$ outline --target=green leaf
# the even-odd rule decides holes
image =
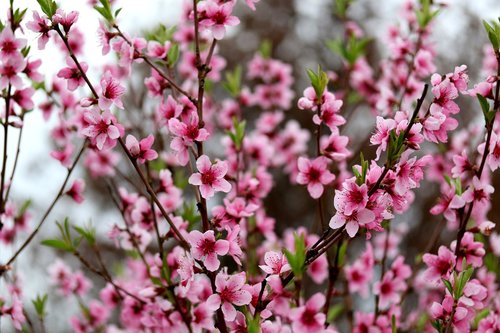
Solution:
[[[453,294],[453,287],[450,281],[443,278],[442,277],[442,281],[445,285],[447,289],[450,293],[452,296]]]
[[[73,227],[77,233],[81,235],[89,244],[89,245],[93,245],[95,244],[96,236],[96,229],[89,223],[90,224],[84,227],[74,226]]]
[[[228,71],[225,76],[227,80],[222,84],[225,88],[233,97],[237,97],[240,93],[241,89],[241,85],[242,69],[241,65],[237,65],[232,72]]]
[[[109,0],[100,0],[100,2],[102,6],[94,6],[94,9],[100,13],[108,22],[111,26],[114,22],[114,18],[113,14]]]
[[[57,9],[57,4],[54,2],[56,1],[48,0],[37,0],[38,4],[39,4],[41,9],[44,14],[46,14],[49,19],[52,19],[52,17],[55,13]]]
[[[306,71],[308,75],[312,86],[315,91],[316,95],[318,101],[320,101],[328,83],[328,77],[326,73],[322,71],[321,67],[318,64],[318,68],[317,73],[310,69],[307,69]]]
[[[259,48],[259,52],[263,58],[269,58],[271,57],[272,49],[272,43],[270,40],[266,39],[264,39],[261,44]]]
[[[305,243],[305,239],[303,234],[299,235],[294,233],[295,243],[295,253],[290,252],[288,249],[284,249],[284,252],[295,276],[299,278],[302,276],[305,267],[306,249]]]
[[[490,111],[490,106],[486,98],[483,96],[479,94],[476,94],[476,96],[479,102],[483,113],[485,117],[485,119]]]
[[[60,250],[67,251],[69,252],[73,250],[73,247],[65,242],[65,241],[57,239],[46,239],[48,240],[43,240],[41,243],[42,245],[55,248]]]
[[[261,332],[260,327],[260,316],[258,313],[256,317],[252,317],[250,313],[247,313],[246,319],[247,321],[247,332],[250,333],[259,333]]]
[[[339,251],[339,262],[338,260],[339,267],[343,267],[345,262],[345,257],[347,250],[348,246],[348,242],[347,241],[343,241],[341,245],[338,251]]]
[[[44,318],[46,314],[45,310],[47,299],[48,301],[48,296],[49,295],[45,294],[41,296],[39,295],[37,295],[35,299],[32,300],[33,305],[37,314],[39,318]]]
[[[472,276],[474,272],[474,270],[472,266],[469,267],[465,269],[466,265],[465,263],[462,263],[462,269],[464,269],[458,276],[458,283],[456,286],[455,294],[454,296],[455,300],[458,300],[463,294],[463,290],[465,286]]]
[[[327,322],[329,322],[330,323],[335,321],[342,313],[344,309],[344,305],[340,303],[337,303],[329,309],[327,317]]]
[[[169,67],[173,67],[177,62],[179,58],[180,54],[179,44],[172,44],[167,54],[168,64]]]
[[[485,318],[490,314],[490,309],[486,308],[485,308],[476,315],[472,324],[472,329],[475,330],[477,329],[480,321]]]
[[[337,16],[341,18],[345,18],[347,13],[348,8],[352,1],[353,0],[335,0],[334,3],[334,12]]]

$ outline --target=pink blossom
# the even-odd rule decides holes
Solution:
[[[323,155],[311,161],[307,158],[299,157],[298,162],[298,166],[299,172],[297,176],[297,183],[304,185],[307,185],[307,188],[311,197],[315,199],[319,198],[323,194],[324,188],[323,186],[331,183],[335,179],[335,175],[332,174],[328,169],[328,161]]]
[[[45,46],[49,39],[49,33],[52,28],[48,19],[45,15],[40,16],[37,11],[33,11],[33,20],[26,23],[27,28],[36,33],[40,33],[38,40],[38,49],[43,50]]]
[[[136,158],[139,163],[142,164],[146,161],[150,161],[155,160],[158,156],[157,152],[150,147],[153,145],[154,140],[154,136],[151,134],[139,142],[133,135],[128,135],[126,139],[126,146],[130,153],[132,157]]]
[[[441,304],[436,302],[431,305],[430,310],[431,317],[434,319],[439,319],[445,322],[449,320],[453,309],[454,303],[452,296],[447,294]],[[467,308],[462,305],[457,305],[453,317],[451,319],[454,327],[462,331],[468,331],[469,324],[468,319],[468,312]]]
[[[8,57],[7,59],[0,63],[0,89],[5,89],[10,83],[14,88],[18,89],[22,88],[22,80],[19,75],[24,69],[26,65],[26,60],[22,57]]]
[[[60,24],[63,28],[66,34],[69,32],[73,24],[76,23],[77,19],[78,19],[79,13],[75,11],[72,11],[68,13],[64,12],[62,9],[58,8],[55,14],[52,19],[54,24]]]
[[[166,57],[171,46],[171,42],[170,41],[166,41],[163,45],[156,41],[149,41],[147,47],[147,55],[152,58],[160,59],[164,59]]]
[[[462,194],[462,198],[468,203],[474,202],[482,204],[486,204],[489,202],[490,194],[494,193],[494,188],[483,180],[479,180],[475,175],[472,181],[472,185]]]
[[[189,177],[188,182],[193,185],[199,186],[201,196],[206,199],[212,197],[217,192],[221,191],[227,193],[231,190],[231,184],[223,178],[226,175],[228,167],[226,161],[219,161],[214,164],[213,165],[207,155],[201,155],[196,162],[198,173],[194,173]]]
[[[483,262],[483,258],[486,253],[483,243],[478,241],[474,241],[474,234],[467,232],[463,235],[460,245],[460,249],[458,258],[457,263],[457,267],[459,270],[466,269],[462,265],[462,259],[465,258],[467,265],[471,265],[477,268],[482,266]],[[453,252],[456,248],[456,240],[451,243],[450,248]]]
[[[211,0],[207,0],[204,2],[199,4],[200,9],[204,14],[204,18],[199,22],[201,26],[206,27],[212,32],[213,38],[219,40],[224,38],[226,31],[226,26],[235,26],[239,24],[240,20],[235,16],[231,15],[235,3],[231,1],[219,5],[216,1]]]
[[[122,134],[119,127],[114,124],[114,118],[109,111],[105,111],[101,114],[95,109],[91,109],[84,112],[83,118],[87,123],[81,131],[81,134],[90,138],[96,145],[99,150],[101,150],[105,147],[113,147],[116,143],[116,141]]]
[[[394,277],[394,273],[391,271],[385,273],[381,281],[374,283],[374,294],[379,296],[379,305],[382,309],[386,309],[390,305],[399,303],[401,297],[401,293],[406,289],[406,285],[402,279],[396,278]]]
[[[193,333],[201,333],[205,330],[211,331],[215,330],[213,317],[214,313],[218,308],[218,306],[212,303],[204,302],[192,308],[192,317],[193,317],[191,325],[193,329]]]
[[[217,257],[217,255],[222,256],[227,254],[229,250],[229,241],[221,239],[216,240],[214,235],[214,231],[212,230],[207,231],[203,234],[196,230],[192,230],[189,235],[189,241],[192,245],[191,249],[191,253],[194,259],[203,261],[206,268],[210,271],[215,271],[220,267],[220,262]]]
[[[347,145],[349,142],[349,138],[346,136],[342,136],[334,132],[328,137],[322,137],[320,142],[321,150],[322,154],[331,159],[335,161],[344,161],[347,157],[351,155],[350,151],[347,149]]]
[[[78,179],[73,182],[73,183],[70,188],[65,194],[71,197],[74,201],[78,203],[82,203],[84,200],[84,198],[82,194],[85,188],[85,183],[82,179]]]
[[[280,252],[269,251],[265,253],[264,258],[265,265],[258,265],[265,273],[270,274],[280,274],[290,270],[290,266],[287,261],[285,256]]]
[[[202,142],[206,140],[209,136],[209,132],[203,128],[199,128],[199,119],[196,113],[194,111],[190,116],[189,122],[180,122],[177,118],[173,118],[168,121],[168,126],[170,131],[174,136],[174,137],[170,145],[171,148],[176,151],[179,164],[183,166],[187,164],[189,160],[189,149],[195,141]]]
[[[17,89],[12,96],[12,100],[17,104],[23,109],[26,110],[30,110],[34,108],[34,104],[32,98],[35,92],[34,88],[28,87],[27,88],[21,89]]]
[[[246,5],[251,9],[254,11],[256,10],[255,5],[255,3],[257,3],[261,0],[245,0]]]
[[[67,84],[68,90],[73,91],[79,87],[84,85],[85,81],[83,78],[83,74],[72,59],[68,57],[66,60],[67,65],[70,66],[62,69],[57,73],[57,77],[63,78],[67,80]],[[88,70],[88,65],[84,61],[80,63],[82,69],[84,73]]]
[[[11,57],[22,57],[20,52],[22,48],[26,46],[26,39],[21,39],[15,38],[14,34],[10,28],[5,28],[0,34],[0,58],[5,59]]]
[[[455,258],[455,254],[446,247],[444,246],[440,246],[437,255],[427,253],[423,255],[423,261],[428,267],[425,273],[425,277],[431,281],[440,281],[441,278],[448,278],[452,271],[456,261]]]
[[[332,130],[336,130],[338,126],[345,124],[346,120],[338,114],[338,112],[343,104],[342,100],[336,100],[332,93],[332,97],[322,104],[320,110],[320,114],[315,114],[313,117],[313,121],[317,126],[323,123],[327,126]]]
[[[320,293],[316,293],[302,306],[290,310],[289,318],[292,322],[292,327],[294,332],[321,332],[324,326],[326,318],[325,314],[321,310],[325,302],[325,296]]]
[[[237,312],[234,305],[239,306],[248,305],[251,301],[252,297],[249,291],[241,289],[244,287],[246,279],[246,273],[242,272],[228,276],[225,272],[220,272],[216,277],[215,282],[217,294],[213,294],[207,299],[207,303],[217,306],[222,305],[222,311],[225,317],[224,319],[229,322],[233,321],[236,318]]]
[[[113,77],[110,71],[107,71],[102,78],[100,82],[101,88],[101,94],[98,101],[99,107],[103,110],[109,110],[112,104],[115,104],[118,108],[123,109],[123,104],[120,98],[123,93],[125,92],[125,88]]]

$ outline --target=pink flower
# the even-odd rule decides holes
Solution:
[[[193,329],[193,333],[201,333],[205,330],[209,331],[213,331],[215,330],[213,317],[214,313],[218,308],[218,306],[207,302],[204,302],[192,308],[192,320],[191,325]]]
[[[445,246],[441,246],[438,250],[438,255],[435,255],[427,253],[423,255],[423,261],[428,267],[424,274],[427,279],[434,282],[438,281],[442,278],[448,278],[452,271],[455,264],[456,255]]]
[[[209,132],[203,128],[199,128],[199,119],[196,113],[192,112],[189,119],[189,122],[180,122],[178,118],[173,118],[168,121],[168,126],[170,131],[174,136],[172,141],[170,147],[177,152],[177,157],[179,164],[183,165],[183,166],[187,164],[189,160],[189,149],[195,141],[202,142],[208,138]]]
[[[181,113],[183,109],[182,105],[177,103],[174,98],[170,95],[169,94],[166,101],[162,100],[159,105],[158,108],[158,117],[160,121],[160,122],[164,122],[176,117],[178,117]]]
[[[419,77],[423,78],[435,72],[436,68],[433,62],[433,57],[432,53],[426,50],[421,49],[417,53],[415,57],[414,63],[416,72],[417,73]]]
[[[188,240],[192,246],[191,249],[191,253],[194,259],[203,261],[206,268],[210,271],[215,271],[220,267],[220,262],[217,257],[217,255],[223,256],[227,254],[229,250],[229,242],[226,240],[216,240],[214,234],[213,229],[208,231],[203,234],[196,230],[192,230],[189,234]]]
[[[126,139],[126,146],[132,156],[132,157],[136,158],[139,163],[142,164],[146,161],[150,161],[155,160],[158,156],[157,152],[151,148],[154,141],[154,136],[151,134],[139,142],[137,140],[133,135],[128,135]]]
[[[109,111],[105,111],[101,114],[95,109],[85,111],[83,117],[88,124],[81,130],[81,134],[85,136],[89,137],[99,150],[102,150],[106,143],[109,148],[115,145],[117,140],[121,135],[119,127],[113,124],[114,118]]]
[[[320,143],[322,154],[331,159],[335,161],[342,161],[352,154],[347,150],[347,145],[350,139],[346,136],[342,136],[337,133],[333,133],[328,137],[322,137]]]
[[[149,41],[147,47],[147,55],[152,58],[160,59],[164,59],[166,57],[171,46],[171,42],[170,41],[166,41],[163,45],[156,41]]]
[[[246,5],[252,10],[254,11],[256,10],[255,5],[255,3],[257,3],[261,0],[245,0]]]
[[[494,187],[489,184],[483,180],[479,180],[475,175],[472,181],[472,185],[462,194],[462,198],[468,203],[474,202],[484,204],[488,204],[490,196],[494,191]]]
[[[292,322],[292,327],[294,332],[322,332],[326,318],[325,314],[321,311],[323,306],[325,302],[325,296],[320,293],[316,293],[302,306],[290,310],[289,317]]]
[[[231,16],[232,11],[234,6],[234,2],[230,1],[219,5],[216,1],[211,0],[207,0],[207,1],[199,4],[200,12],[204,10],[205,18],[200,21],[200,25],[208,28],[212,32],[213,38],[219,40],[225,37],[226,30],[226,26],[235,26],[239,24],[240,20],[235,16]]]
[[[0,58],[5,59],[11,57],[22,57],[20,52],[23,47],[26,46],[26,39],[19,39],[15,38],[14,34],[10,28],[5,28],[0,34]]]
[[[63,28],[66,34],[70,31],[71,26],[77,21],[79,15],[77,11],[72,11],[69,13],[64,12],[61,8],[57,9],[55,14],[52,19],[54,24],[60,24]]]
[[[45,46],[49,39],[49,33],[52,29],[52,28],[48,19],[45,15],[40,16],[37,11],[33,11],[33,20],[26,23],[27,28],[32,31],[40,34],[38,41],[38,48],[41,50],[45,48]]]
[[[438,319],[444,322],[449,321],[454,305],[454,301],[452,296],[447,294],[443,300],[442,304],[435,302],[431,305],[430,312],[432,319]],[[456,306],[453,318],[451,318],[454,327],[460,331],[467,332],[469,327],[468,316],[468,312],[467,308],[460,304]]]
[[[395,129],[397,125],[394,119],[384,119],[383,117],[377,116],[376,123],[376,131],[370,138],[370,143],[374,145],[378,145],[377,152],[376,150],[377,156],[377,160],[380,156],[381,152],[386,150],[389,142],[389,138],[391,130]]]
[[[12,323],[15,329],[21,331],[22,329],[22,325],[26,320],[24,313],[22,301],[15,297],[14,296],[11,307],[5,307],[7,306],[0,307],[0,314],[5,314],[10,315],[11,319],[12,319]]]
[[[28,87],[24,89],[20,89],[16,90],[12,96],[12,100],[16,103],[22,108],[26,110],[30,110],[34,108],[34,104],[32,98],[35,92],[34,88]]]
[[[78,68],[73,60],[69,57],[65,60],[69,67],[63,68],[57,73],[57,77],[67,79],[67,84],[68,90],[72,91],[76,90],[79,86],[83,86],[85,84],[85,80],[83,79],[83,75]],[[88,65],[84,61],[80,63],[82,69],[84,73],[88,70]]]
[[[5,89],[10,83],[14,88],[18,89],[22,88],[22,80],[19,75],[24,69],[26,65],[26,60],[22,57],[8,57],[7,59],[0,63],[0,89]]]
[[[120,97],[125,92],[125,88],[119,83],[119,81],[112,77],[111,72],[107,71],[102,78],[100,82],[101,88],[101,95],[98,102],[99,106],[102,110],[109,110],[112,104],[115,104],[118,108],[123,109],[123,104]]]
[[[467,265],[471,265],[476,268],[482,267],[483,262],[483,258],[486,253],[483,243],[478,241],[474,241],[474,235],[470,232],[466,232],[463,237],[460,244],[460,249],[458,258],[457,263],[457,268],[460,270],[464,269],[462,266],[462,261],[465,256]],[[456,248],[456,240],[451,243],[450,248],[453,252]]]
[[[379,305],[382,309],[386,309],[390,305],[399,303],[401,297],[401,293],[406,289],[406,285],[402,279],[396,278],[394,276],[394,272],[390,271],[384,274],[382,281],[376,282],[374,285],[374,294],[379,296]]]
[[[365,208],[368,202],[368,189],[365,183],[360,186],[352,179],[344,182],[342,191],[336,191],[336,196],[340,196],[338,199],[342,206],[342,211],[347,215],[351,215],[353,211],[358,210]]]
[[[493,132],[491,136],[490,146],[489,149],[489,153],[486,159],[487,164],[491,170],[492,171],[494,171],[500,167],[500,138]],[[485,141],[478,146],[477,151],[482,155],[484,154],[485,146]]]
[[[224,161],[219,161],[214,164],[213,165],[207,155],[201,155],[196,162],[196,165],[199,172],[191,175],[188,180],[189,183],[196,186],[200,186],[200,194],[204,199],[210,198],[217,192],[221,191],[227,193],[231,190],[231,185],[228,181],[224,179],[228,169],[227,163]]]
[[[286,257],[280,252],[269,251],[265,253],[264,258],[265,265],[258,265],[265,273],[270,274],[280,274],[290,270],[291,268],[287,261]]]
[[[346,225],[346,230],[350,237],[354,237],[359,229],[359,225],[364,225],[374,221],[376,216],[372,211],[366,208],[369,199],[368,194],[368,190],[366,184],[360,186],[355,183],[353,178],[344,182],[342,191],[336,190],[336,194],[334,200],[334,205],[337,211],[330,221],[330,228],[337,229],[345,225]]]
[[[234,305],[239,306],[250,304],[252,297],[250,292],[242,289],[245,285],[246,277],[246,273],[242,272],[233,275],[229,275],[224,272],[220,272],[216,277],[215,283],[217,294],[213,294],[207,299],[207,303],[212,304],[218,307],[222,304],[222,311],[225,317],[224,319],[229,322],[233,321],[236,317],[237,312]]]
[[[325,156],[321,156],[312,161],[306,158],[299,157],[298,162],[298,168],[299,172],[297,176],[297,183],[304,185],[308,185],[307,189],[312,198],[316,199],[322,196],[324,190],[323,186],[331,183],[335,179],[335,175],[332,174],[328,169],[328,160]]]
[[[313,117],[313,121],[317,126],[323,123],[328,126],[332,130],[336,130],[338,126],[345,124],[346,120],[341,116],[337,114],[343,104],[343,100],[336,100],[333,94],[329,94],[333,96],[331,98],[321,105],[320,111],[320,115],[316,114]]]
[[[84,198],[82,194],[85,188],[85,183],[82,179],[78,179],[73,182],[73,183],[71,187],[65,194],[71,197],[74,201],[78,203],[82,203],[84,200]]]

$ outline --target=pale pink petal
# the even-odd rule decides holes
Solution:
[[[230,243],[226,240],[217,240],[214,247],[214,251],[219,255],[226,255],[228,252],[230,247]]]
[[[230,322],[234,320],[236,317],[236,310],[232,304],[228,302],[224,302],[222,305],[222,311],[224,315],[225,319],[224,317],[225,320]]]

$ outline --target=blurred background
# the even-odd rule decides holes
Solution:
[[[220,43],[219,52],[228,62],[226,68],[230,69],[251,59],[265,38],[272,43],[272,56],[293,66],[295,100],[291,109],[286,112],[286,118],[299,120],[302,127],[313,129],[309,113],[296,109],[296,101],[308,84],[305,68],[315,68],[320,63],[324,69],[341,72],[341,60],[324,45],[326,40],[344,36],[343,21],[333,14],[333,0],[260,0],[255,13],[240,4],[235,13],[242,21],[238,27],[229,31],[228,37]],[[480,19],[493,19],[500,16],[500,2],[496,0],[454,0],[441,12],[435,22],[432,36],[437,54],[437,73],[452,72],[456,65],[464,64],[468,66],[471,83],[479,81],[486,37]],[[56,120],[44,122],[41,112],[34,111],[26,119],[25,127],[29,129],[23,138],[19,168],[12,194],[15,199],[32,199],[32,221],[37,221],[57,192],[65,173],[59,162],[49,157],[52,147],[50,132]],[[79,206],[65,197],[59,204],[36,239],[30,251],[25,252],[17,262],[16,269],[20,271],[26,300],[37,294],[49,293],[51,304],[61,301],[61,297],[53,293],[48,285],[46,269],[54,260],[54,251],[36,244],[49,237],[56,231],[53,221],[61,221],[68,215],[73,217],[73,222],[83,224],[89,221],[104,235],[113,223],[119,221],[120,215],[96,192],[98,203],[89,199]],[[316,204],[308,195],[305,187],[290,185],[287,176],[275,178],[275,187],[266,201],[267,213],[276,219],[278,233],[289,227],[309,226],[316,218]],[[368,36],[375,40],[369,44],[368,62],[374,64],[388,52],[383,43],[388,27],[399,22],[402,2],[397,0],[374,1],[356,0],[350,8],[347,16],[358,23]],[[182,0],[117,0],[116,5],[123,8],[120,17],[120,28],[134,37],[162,23],[168,26],[175,25],[182,10]],[[413,230],[404,242],[404,253],[411,258],[422,249],[433,225],[439,218],[428,214],[436,199],[438,189],[436,185],[423,184],[409,213],[396,219],[407,222]],[[67,10],[77,10],[81,13],[77,25],[85,36],[83,60],[89,64],[91,78],[96,81],[96,69],[114,58],[102,57],[97,39],[98,15],[85,0],[61,0],[61,7]],[[366,135],[371,132],[375,121],[368,108],[359,107],[345,133],[351,138],[350,147],[356,151],[365,141]],[[33,56],[44,60],[40,71],[49,79],[65,65],[64,56],[51,41],[45,51],[38,51],[34,42],[35,34],[25,31],[33,46]],[[66,332],[67,320],[54,320],[56,316],[68,319],[75,309],[65,303],[64,307],[58,306],[58,313],[50,313],[47,321],[50,332]],[[458,99],[462,112],[458,117],[468,121],[475,121],[480,112],[476,104],[461,104],[463,99]],[[500,190],[494,193],[490,220],[498,223],[500,212]],[[29,8],[27,16],[31,19],[31,10],[38,8],[35,0],[14,1],[19,6]],[[84,177],[90,191],[100,188],[79,168],[73,177]],[[0,243],[0,263],[11,255],[11,250]],[[101,248],[107,249],[106,256],[113,256],[114,247],[103,239]],[[366,158],[372,158],[376,155],[371,147],[365,145],[362,150]],[[0,11],[4,22],[9,1],[0,1]],[[456,235],[443,233],[441,242],[447,243]],[[2,319],[0,332],[9,332],[10,326]],[[135,95],[143,94],[144,85],[135,85]],[[329,216],[333,210],[331,192],[328,201]],[[500,177],[494,177],[494,188],[500,188]],[[13,155],[15,145],[11,144],[9,154]],[[0,293],[4,294],[3,284],[0,280]],[[102,285],[101,281],[95,280],[94,285]],[[244,117],[255,118],[251,113]],[[87,191],[87,198],[94,196]]]

